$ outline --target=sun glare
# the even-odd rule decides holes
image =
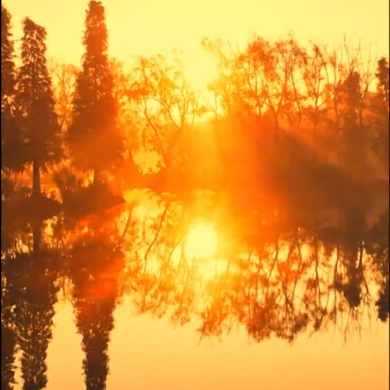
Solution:
[[[187,236],[185,246],[185,251],[187,256],[196,259],[205,258],[209,258],[215,255],[217,251],[218,241],[217,233],[212,225],[206,224],[199,224],[192,229]]]
[[[217,71],[217,67],[215,62],[211,55],[205,52],[203,48],[202,49],[199,43],[198,47],[192,47],[188,49],[184,52],[183,59],[184,71],[186,80],[190,84],[192,88],[202,92],[203,94],[207,93],[207,85],[214,81],[218,75]]]

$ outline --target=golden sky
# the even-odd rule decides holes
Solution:
[[[189,77],[199,82],[207,82],[211,76],[206,74],[210,59],[204,55],[199,45],[200,38],[207,37],[220,36],[239,44],[246,43],[251,34],[256,33],[266,38],[280,38],[292,31],[301,42],[312,40],[329,43],[340,42],[345,35],[357,41],[361,39],[365,46],[372,44],[380,55],[389,53],[389,0],[331,0],[323,1],[301,0],[228,0],[107,0],[103,2],[106,8],[107,22],[110,34],[110,53],[124,61],[136,54],[145,55],[172,49],[186,50],[185,58]],[[23,17],[28,16],[48,29],[49,55],[73,62],[78,63],[82,54],[81,40],[87,0],[9,0],[5,2],[12,14],[15,27],[19,27]]]
[[[303,338],[292,348],[279,341],[271,341],[255,346],[247,347],[247,337],[242,333],[229,339],[222,344],[205,342],[197,346],[198,339],[193,327],[175,330],[164,321],[150,321],[146,317],[134,318],[126,308],[116,313],[117,321],[111,346],[111,375],[108,381],[108,389],[159,390],[233,390],[242,389],[289,390],[293,389],[344,390],[388,389],[389,341],[388,325],[379,327],[379,331],[367,332],[361,341],[356,338],[347,346],[343,346],[342,339],[329,334],[323,337],[317,336],[312,339]],[[277,38],[293,31],[300,41],[340,42],[344,34],[356,40],[361,39],[365,45],[374,44],[379,55],[389,53],[389,0],[330,0],[326,1],[292,0],[106,0],[105,4],[110,38],[110,53],[123,61],[136,54],[145,55],[174,49],[186,49],[190,72],[199,74],[207,57],[202,56],[198,43],[202,37],[221,36],[239,44],[245,43],[252,33],[257,33],[266,38]],[[27,16],[48,29],[49,55],[78,64],[82,53],[81,40],[87,0],[7,0],[6,5],[12,14],[15,27],[19,28],[22,18]],[[57,317],[53,343],[49,351],[49,390],[75,389],[82,390],[84,386],[81,371],[81,348],[69,306],[64,306]],[[20,38],[20,30],[15,35]]]

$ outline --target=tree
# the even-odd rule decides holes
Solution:
[[[3,104],[6,103],[6,98],[13,95],[14,89],[15,75],[14,52],[14,48],[12,39],[11,28],[11,16],[8,10],[1,4],[1,70],[1,92],[2,114],[3,118]]]
[[[1,271],[1,304],[2,308],[1,321],[1,389],[12,390],[15,384],[15,375],[16,367],[15,363],[16,341],[16,336],[14,324],[14,312],[13,308],[16,302],[13,286],[12,269],[16,259],[11,256],[2,256]]]
[[[78,332],[82,337],[82,348],[85,355],[83,361],[86,390],[106,390],[106,382],[109,371],[109,363],[108,348],[111,332],[114,327],[114,312],[119,289],[119,277],[124,265],[124,257],[119,236],[112,217],[102,215],[89,225],[89,234],[82,234],[70,245],[69,258],[69,264],[70,278],[73,284],[72,299]]]
[[[389,210],[381,215],[379,219],[370,230],[368,244],[367,246],[368,252],[373,258],[373,270],[375,274],[375,278],[380,288],[378,300],[376,302],[378,313],[378,318],[383,322],[387,321],[389,314],[389,284],[390,280],[389,273],[389,257],[390,253],[389,234]]]
[[[367,160],[366,155],[367,147],[367,132],[359,115],[359,109],[362,101],[361,88],[361,75],[355,71],[351,71],[343,84],[342,89],[344,97],[343,102],[345,106],[343,118],[344,122],[343,130],[341,136],[341,164],[349,173],[354,174],[363,175],[363,178],[367,173]]]
[[[33,165],[33,194],[41,194],[40,176],[41,170],[60,160],[62,155],[61,134],[57,116],[55,112],[55,102],[50,78],[46,61],[46,30],[26,17],[23,21],[23,29],[24,35],[22,39],[21,58],[22,64],[17,75],[17,87],[16,102],[18,121],[26,148],[24,154],[25,162]]]
[[[203,113],[203,108],[200,103],[200,97],[188,84],[185,79],[181,68],[182,66],[178,58],[173,64],[169,64],[163,56],[159,55],[148,58],[139,58],[133,72],[135,76],[135,80],[129,91],[129,95],[134,103],[139,114],[144,119],[140,131],[140,135],[145,150],[155,150],[160,156],[162,160],[161,165],[165,167],[170,167],[176,163],[182,164],[179,158],[183,151],[183,138],[192,130],[195,119]]]
[[[56,284],[57,275],[52,267],[52,256],[47,251],[41,252],[39,258],[35,249],[33,252],[21,254],[18,259],[14,259],[18,266],[17,282],[19,291],[17,304],[15,312],[15,319],[17,334],[17,340],[22,352],[21,361],[21,366],[22,376],[24,383],[23,389],[28,390],[32,389],[37,390],[45,389],[47,385],[47,366],[46,362],[48,346],[52,338],[53,319],[55,314],[54,307],[57,301],[58,288]],[[34,263],[30,262],[33,255]]]
[[[378,61],[376,74],[377,84],[377,92],[373,100],[374,122],[374,127],[375,131],[374,138],[374,148],[379,158],[382,165],[385,169],[387,174],[389,173],[389,63],[386,58],[382,58]]]
[[[16,338],[13,329],[7,325],[3,323],[3,319],[2,317],[1,332],[1,388],[5,390],[13,390],[15,383],[15,374],[16,366],[14,361],[15,359],[14,357],[16,349],[15,347],[16,343]]]
[[[56,110],[61,128],[62,132],[66,132],[72,121],[72,102],[76,84],[76,80],[79,70],[75,65],[61,62],[52,59],[49,64],[49,71],[52,78],[53,88],[56,104]]]
[[[110,171],[121,162],[123,151],[123,139],[121,135],[118,119],[118,105],[114,93],[114,78],[111,71],[107,53],[108,45],[108,35],[105,20],[105,10],[100,1],[90,1],[87,12],[83,43],[85,47],[85,52],[83,56],[82,69],[77,78],[75,95],[73,102],[73,122],[69,129],[69,140],[75,166],[84,170],[92,170],[94,174],[94,182],[101,180],[101,174],[105,171]]]
[[[168,62],[166,58],[161,55],[156,55],[148,58],[139,57],[132,71],[132,83],[128,90],[128,97],[129,105],[133,107],[135,120],[133,122],[138,131],[138,137],[140,141],[138,152],[141,170],[152,174],[144,176],[147,187],[157,192],[172,192],[184,194],[194,187],[197,175],[195,168],[198,168],[198,179],[205,176],[199,161],[199,149],[205,150],[205,144],[200,138],[200,132],[194,132],[195,121],[207,111],[201,101],[201,96],[192,88],[188,84],[185,79],[180,58],[175,58],[174,62]],[[195,146],[199,146],[198,151]],[[204,162],[209,162],[206,158]]]
[[[11,16],[8,10],[2,4],[1,9],[1,130],[1,152],[2,172],[9,171],[19,171],[23,169],[23,164],[20,158],[21,155],[20,150],[21,144],[15,121],[13,109],[13,102],[15,91],[15,75],[14,52],[14,48],[11,31]]]

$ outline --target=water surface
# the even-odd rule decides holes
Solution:
[[[9,237],[17,238],[15,250],[9,249],[3,260],[3,322],[2,337],[8,337],[1,353],[11,362],[15,357],[17,389],[113,389],[249,389],[262,388],[273,389],[309,388],[324,389],[387,389],[389,368],[388,290],[386,225],[378,223],[365,232],[367,241],[361,246],[360,230],[356,228],[304,225],[301,219],[299,228],[292,226],[290,220],[262,220],[256,225],[256,217],[241,213],[242,220],[231,218],[229,224],[223,223],[233,211],[220,203],[184,206],[174,201],[154,201],[148,205],[122,206],[86,217],[73,219],[65,214],[43,223],[28,224],[25,231],[8,229]],[[3,373],[12,373],[12,366],[3,366]]]

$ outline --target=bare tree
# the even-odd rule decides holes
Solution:
[[[49,71],[52,79],[54,92],[56,103],[56,109],[59,119],[62,131],[65,132],[72,121],[72,103],[73,95],[75,90],[77,74],[78,74],[79,70],[75,65],[63,62],[54,59],[50,59],[48,65]]]
[[[180,61],[176,60],[170,65],[161,54],[150,58],[138,58],[133,70],[134,80],[128,92],[128,96],[138,112],[139,122],[139,134],[143,148],[148,151],[156,151],[160,158],[159,166],[169,168],[175,165],[183,166],[188,162],[186,157],[183,153],[190,132],[194,125],[195,119],[205,111],[200,101],[200,96],[187,84],[182,71]]]

